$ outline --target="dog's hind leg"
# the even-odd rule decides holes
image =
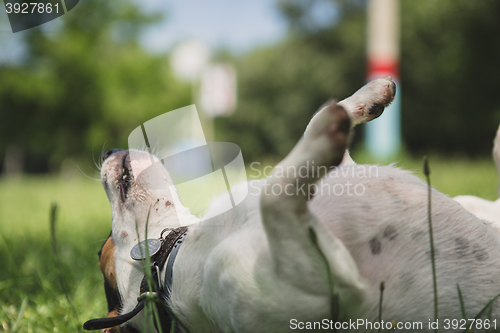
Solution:
[[[363,123],[368,122],[380,116],[388,105],[394,100],[396,92],[396,86],[389,75],[388,77],[376,79],[368,83],[358,90],[351,96],[339,102],[338,105],[342,106],[347,112],[351,120],[351,128],[353,128],[357,125]],[[346,150],[341,165],[351,165],[355,163],[350,156],[349,151]]]
[[[279,279],[310,295],[327,295],[332,288],[337,295],[344,312],[349,307],[356,307],[363,298],[364,284],[358,272],[355,262],[340,240],[317,221],[307,208],[307,202],[318,180],[326,174],[330,167],[338,165],[341,161],[347,144],[350,128],[350,119],[344,108],[333,102],[315,116],[304,136],[285,159],[277,165],[263,187],[261,199],[262,218],[268,241],[275,273]]]

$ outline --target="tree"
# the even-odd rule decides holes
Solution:
[[[402,58],[401,63],[403,95],[402,106],[403,133],[407,146],[414,151],[426,151],[433,149],[443,153],[456,152],[465,152],[472,155],[491,153],[493,139],[500,120],[500,101],[496,96],[498,78],[500,74],[500,23],[498,19],[500,12],[500,3],[496,1],[454,1],[446,0],[437,2],[428,0],[419,2],[402,1]]]
[[[365,77],[364,42],[365,16],[362,10],[341,10],[336,26],[323,27],[319,29],[303,28],[297,15],[292,17],[290,32],[288,38],[277,45],[258,49],[236,60],[239,80],[238,108],[231,118],[217,120],[217,130],[222,140],[238,143],[242,149],[246,162],[283,158],[291,149],[303,133],[309,120],[322,104],[332,97],[341,99],[351,94],[364,83]],[[299,7],[294,13],[302,11]]]
[[[143,122],[163,113],[190,104],[190,89],[178,83],[173,77],[166,57],[153,56],[143,51],[136,41],[141,28],[155,21],[158,17],[143,14],[132,1],[112,1],[104,3],[96,0],[81,1],[79,6],[62,17],[62,24],[56,33],[47,34],[38,28],[31,29],[26,39],[28,48],[27,61],[19,66],[0,66],[0,117],[0,156],[4,156],[8,145],[14,145],[26,151],[27,161],[27,171],[38,171],[57,170],[62,160],[68,157],[91,161],[93,153],[99,156],[105,142],[108,147],[127,147],[127,135]]]

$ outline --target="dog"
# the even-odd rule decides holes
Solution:
[[[493,201],[486,200],[475,196],[467,195],[463,195],[453,198],[458,202],[466,209],[468,210],[479,218],[486,220],[493,223],[496,227],[500,229],[500,199]],[[497,168],[498,174],[500,179],[500,127],[499,127],[495,136],[493,149],[492,153],[493,159]],[[500,185],[498,191],[500,197]]]
[[[152,324],[140,305],[152,293],[144,291],[145,271],[141,262],[132,259],[130,253],[140,240],[172,236],[173,247],[166,264],[150,270],[162,287],[158,312],[176,325],[175,332],[287,332],[299,330],[316,331],[375,331],[392,328],[400,332],[434,329],[437,324],[441,332],[457,331],[462,323],[461,299],[467,318],[475,318],[490,301],[489,307],[480,316],[483,326],[473,326],[476,332],[500,323],[500,306],[494,298],[500,291],[500,264],[500,232],[490,224],[479,219],[449,197],[433,189],[409,172],[390,166],[355,165],[346,150],[353,125],[377,118],[394,97],[395,85],[388,77],[370,82],[350,97],[338,103],[330,102],[313,117],[303,136],[287,157],[274,168],[268,178],[250,181],[248,197],[234,208],[208,221],[201,222],[184,207],[176,192],[168,189],[172,182],[168,173],[161,165],[155,157],[146,152],[133,152],[141,158],[131,159],[128,151],[112,150],[105,153],[101,171],[101,179],[112,208],[112,233],[101,249],[99,265],[104,275],[109,314],[104,326],[91,321],[86,329],[105,328],[104,332],[154,332],[166,325]],[[438,314],[434,310],[433,258],[435,258]],[[428,214],[432,217],[434,248],[431,252]],[[176,221],[180,228],[173,231],[165,230],[166,221]],[[164,188],[148,186],[153,182],[163,182]],[[209,210],[221,203],[216,198]],[[307,170],[307,175],[298,173],[293,170]]]

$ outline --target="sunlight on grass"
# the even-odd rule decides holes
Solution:
[[[102,279],[97,262],[97,253],[110,230],[110,208],[100,182],[84,178],[71,180],[52,177],[29,177],[0,181],[0,258],[2,265],[0,272],[0,331],[13,332],[17,325],[17,332],[66,332],[83,331],[81,325],[87,318],[105,315],[106,309]],[[56,263],[50,243],[49,222],[50,205],[54,202],[58,203],[59,207],[56,224],[56,232],[60,264]],[[59,271],[69,288],[68,295],[78,314],[74,315],[61,287]]]

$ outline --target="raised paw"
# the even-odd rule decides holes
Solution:
[[[349,116],[342,106],[333,101],[320,111],[311,121],[305,134],[305,141],[306,149],[316,163],[316,165],[325,165],[332,166],[340,164],[348,142],[351,125],[351,121]]]
[[[384,110],[394,99],[396,91],[396,86],[389,75],[388,77],[377,79],[368,83],[357,91],[351,96],[338,103],[340,105],[348,112],[352,122],[352,128],[358,124],[370,121],[380,116]]]

